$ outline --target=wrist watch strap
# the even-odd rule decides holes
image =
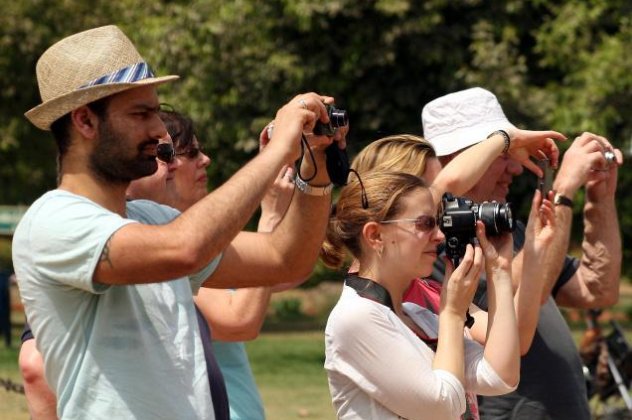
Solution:
[[[573,208],[574,202],[573,204],[573,200],[559,193],[556,193],[553,201],[554,205],[562,205],[567,206],[571,208]]]
[[[330,183],[329,185],[318,187],[310,185],[305,181],[297,174],[295,177],[295,184],[298,190],[305,194],[315,196],[325,196],[331,193],[334,184]]]

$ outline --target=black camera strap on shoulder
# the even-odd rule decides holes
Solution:
[[[372,300],[389,308],[394,311],[394,310],[391,298],[387,290],[379,284],[373,281],[353,274],[350,274],[345,277],[345,284],[355,290],[359,296]],[[468,309],[466,315],[465,327],[470,328],[473,326],[475,319],[470,314]]]
[[[371,280],[354,275],[347,275],[345,279],[345,284],[355,290],[359,296],[376,302],[391,309],[394,312],[391,298],[387,290],[381,285]],[[422,335],[416,334],[419,338],[429,346],[432,350],[436,352],[437,343],[437,339],[432,339],[425,335],[425,333]]]
[[[394,310],[391,298],[387,290],[379,284],[371,280],[354,275],[347,275],[345,279],[345,284],[355,290],[359,296],[372,300],[380,304],[385,306],[394,311]]]

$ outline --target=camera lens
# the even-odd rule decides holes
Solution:
[[[610,150],[606,150],[604,153],[604,157],[607,162],[608,165],[612,164],[616,159],[614,152]]]
[[[346,110],[338,109],[332,106],[329,111],[330,124],[334,127],[342,127],[348,125],[348,114]]]
[[[484,202],[479,205],[477,214],[479,219],[485,224],[487,235],[498,235],[505,232],[509,232],[513,231],[514,225],[512,211],[509,203],[503,204],[492,202]]]

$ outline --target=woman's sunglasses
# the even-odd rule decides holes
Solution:
[[[197,147],[192,147],[185,150],[181,152],[174,154],[177,156],[184,156],[188,159],[192,160],[197,158],[201,152],[202,153],[203,153],[203,149],[201,145]]]
[[[439,225],[440,217],[438,216],[421,215],[420,217],[414,218],[399,219],[387,220],[378,222],[382,224],[401,223],[414,223],[416,230],[420,232],[430,232],[436,228]]]
[[[156,157],[163,162],[167,164],[173,162],[176,155],[174,147],[171,143],[158,143],[156,150]]]

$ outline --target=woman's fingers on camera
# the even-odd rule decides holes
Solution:
[[[482,256],[486,258],[496,258],[498,255],[496,251],[495,244],[487,238],[484,223],[477,221],[476,230],[476,238],[479,244],[482,251]]]

